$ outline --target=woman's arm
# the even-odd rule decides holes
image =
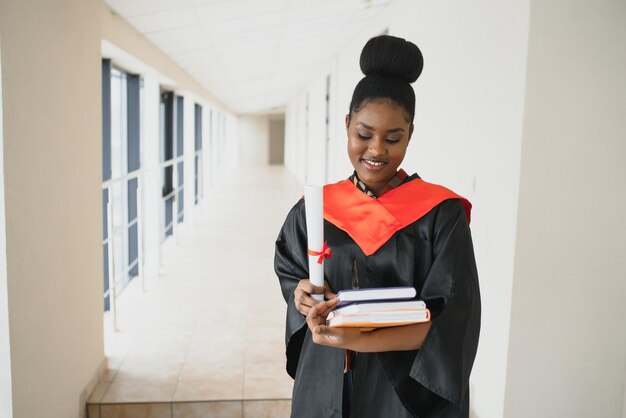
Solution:
[[[312,333],[313,341],[317,344],[346,349],[358,352],[371,352],[402,351],[419,349],[423,343],[431,326],[430,322],[402,326],[382,328],[372,331],[364,332],[357,328],[332,328],[325,325],[326,316],[336,307],[338,300],[337,298],[324,302],[320,302],[311,308],[307,317],[307,323]]]

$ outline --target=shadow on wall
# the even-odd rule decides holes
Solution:
[[[269,165],[284,165],[285,132],[285,120],[284,115],[270,116],[269,137]]]

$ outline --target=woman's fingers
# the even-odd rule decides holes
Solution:
[[[304,279],[299,282],[298,287],[300,289],[309,294],[323,294],[325,289],[322,287],[314,286],[308,279]]]
[[[321,301],[314,306],[310,308],[310,309],[307,315],[307,323],[312,332],[316,326],[325,324],[326,318],[331,311],[335,308],[338,301],[336,298],[332,300],[323,302]]]
[[[330,335],[331,333],[331,327],[325,325],[321,325],[319,326],[318,326],[313,330],[314,334],[321,335]]]
[[[361,331],[357,328],[334,328],[322,324],[315,327],[312,331],[312,338],[314,343],[322,345],[340,348],[348,348],[352,349],[360,337]]]
[[[321,302],[310,308],[307,318],[307,324],[312,334],[312,338],[314,343],[327,346],[342,348],[352,348],[361,336],[361,331],[357,328],[334,328],[326,325],[326,319],[328,315],[338,305],[339,299],[335,298],[324,302]]]
[[[326,282],[325,287],[318,287],[311,284],[309,279],[301,279],[294,291],[294,300],[297,310],[304,315],[308,315],[311,308],[320,302],[320,301],[310,296],[313,294],[327,294],[326,289]]]
[[[321,302],[313,298],[307,293],[303,291],[295,289],[297,290],[294,293],[294,299],[296,307],[299,311],[305,315],[307,315],[311,307]]]
[[[321,316],[323,316],[325,320],[326,318],[331,311],[335,309],[339,301],[336,297],[325,302],[324,303],[323,307],[320,307],[321,311]]]

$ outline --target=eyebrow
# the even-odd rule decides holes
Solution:
[[[406,131],[402,128],[398,127],[399,128],[393,128],[385,131],[385,133],[393,133],[400,132],[404,132]],[[355,125],[360,125],[365,128],[370,130],[374,130],[374,128],[362,122],[359,122]]]

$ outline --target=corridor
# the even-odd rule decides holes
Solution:
[[[0,418],[282,418],[290,415],[293,380],[285,373],[284,335],[285,305],[273,270],[274,242],[288,211],[302,195],[304,184],[328,184],[344,179],[354,170],[347,153],[346,113],[358,114],[368,101],[396,102],[386,87],[355,95],[356,87],[370,75],[385,81],[395,71],[361,70],[361,54],[370,39],[386,34],[413,42],[424,57],[419,79],[410,84],[416,99],[411,138],[400,168],[454,191],[472,202],[471,234],[480,287],[481,319],[479,343],[468,380],[454,387],[469,391],[470,418],[626,418],[626,327],[619,325],[626,316],[626,216],[626,117],[626,0],[415,1],[411,0],[1,0],[0,5]],[[441,381],[459,376],[455,362],[433,362]],[[412,373],[415,384],[454,403],[452,395]],[[388,63],[418,70],[403,53]],[[380,48],[371,56],[387,60],[389,48]],[[315,385],[327,382],[305,375]],[[471,363],[463,357],[464,374]]]
[[[239,170],[238,175],[229,177],[206,197],[198,209],[193,226],[180,230],[163,245],[160,277],[146,278],[143,292],[140,280],[134,279],[118,299],[118,331],[114,333],[111,312],[105,314],[105,350],[110,367],[88,402],[89,418],[132,416],[175,417],[289,417],[292,379],[284,372],[284,318],[285,306],[273,269],[273,245],[285,215],[302,193],[300,187],[282,166],[256,168]]]

